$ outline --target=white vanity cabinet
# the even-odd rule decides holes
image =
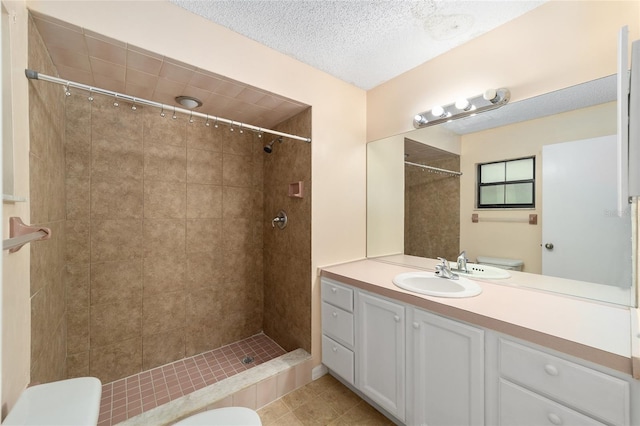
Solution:
[[[484,413],[484,333],[482,329],[442,317],[417,308],[412,308],[409,329],[410,362],[408,380],[409,389],[408,393],[409,407],[407,415],[408,425],[470,425],[483,425],[485,420]]]
[[[404,421],[405,409],[405,309],[403,305],[369,293],[358,291],[357,296],[357,369],[358,373],[357,386],[363,393],[399,420]]]
[[[321,281],[322,307],[322,359],[324,364],[350,384],[355,384],[354,332],[354,317],[353,313],[354,303],[354,289],[324,278]]]
[[[518,343],[506,338],[498,338],[497,366],[498,372],[497,402],[498,421],[499,425],[596,425],[605,424],[622,426],[631,424],[630,413],[630,383],[627,381],[526,345]]]

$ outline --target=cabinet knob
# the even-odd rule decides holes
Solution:
[[[563,423],[562,419],[557,414],[553,413],[548,413],[547,417],[550,422],[555,425],[562,425]]]
[[[396,315],[395,314],[394,319],[396,322],[400,322],[400,316]]]
[[[413,322],[413,328],[415,329],[419,329],[420,325],[418,322]]]
[[[331,292],[335,294],[336,292],[337,294],[337,288],[333,287],[331,288]]]
[[[558,370],[555,366],[550,364],[546,364],[544,367],[545,372],[549,375],[552,376],[556,376],[559,374]]]
[[[335,345],[333,348],[332,346],[332,351],[335,352],[337,352],[338,349]]]
[[[337,318],[338,315],[337,312],[333,311],[335,312],[332,312],[332,316],[335,318]]]

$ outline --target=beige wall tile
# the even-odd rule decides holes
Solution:
[[[144,254],[145,258],[152,257],[174,255],[184,255],[185,251],[186,231],[186,227],[184,219],[145,219],[143,228],[144,248]]]
[[[67,366],[67,378],[86,377],[90,375],[89,362],[89,351],[78,353],[79,354],[68,355],[66,360]]]
[[[92,353],[97,347],[111,345],[128,339],[139,338],[142,334],[142,326],[141,322],[142,316],[142,299],[99,305],[92,305],[90,313],[90,328],[91,332],[90,341]]]
[[[187,218],[191,219],[202,218],[221,218],[223,213],[222,194],[222,187],[214,185],[187,184]]]
[[[253,212],[252,208],[253,196],[253,191],[249,188],[230,187],[226,186],[223,190],[223,212],[222,210],[223,217],[230,218],[241,217],[248,218],[252,217]]]
[[[186,314],[185,309],[185,297],[183,292],[172,292],[145,297],[143,301],[142,331],[144,336],[161,333],[161,332],[184,327]]]
[[[143,364],[142,368],[146,370],[178,360],[185,357],[185,339],[184,328],[180,328],[151,335],[145,335],[143,338]]]
[[[66,230],[65,257],[65,262],[80,264],[85,263],[89,263],[90,259],[90,220],[67,220],[65,228]]]
[[[223,260],[222,252],[218,250],[214,251],[192,253],[187,256],[187,287],[189,291],[193,291],[201,289],[211,289],[216,288],[222,283],[224,276],[222,258]]]
[[[222,221],[219,219],[187,219],[186,224],[187,228],[186,235],[186,253],[192,253],[218,251],[222,248]]]
[[[149,108],[144,110],[144,136],[145,144],[149,143],[179,146],[186,146],[186,121],[181,117],[178,119],[172,119],[172,111],[165,111],[165,117],[160,116],[155,108]]]
[[[187,181],[190,183],[222,185],[223,161],[222,153],[199,149],[187,148]]]
[[[91,258],[92,262],[101,262],[125,260],[130,260],[142,257],[142,221],[134,219],[123,219],[119,220],[96,220],[92,221],[91,232]]]
[[[234,132],[230,131],[229,127],[225,126],[222,132],[220,132],[222,143],[223,152],[228,153],[242,155],[248,155],[251,153],[252,143],[255,136],[257,140],[257,136],[252,132],[248,132],[240,133],[238,128],[234,126]]]
[[[134,179],[142,179],[143,175],[143,152],[141,142],[132,143],[128,145],[123,143],[114,143],[113,139],[93,137],[92,144],[91,170],[93,175],[97,174],[105,176],[109,176]]]
[[[88,353],[89,347],[89,333],[90,329],[89,312],[89,306],[84,307],[74,308],[67,310],[67,353],[69,354]]]
[[[251,155],[242,155],[226,154],[225,152],[223,159],[223,184],[227,186],[240,187],[251,187],[253,178],[252,170],[253,166]]]
[[[99,378],[104,384],[120,378],[126,377],[140,371],[142,366],[142,342],[141,338],[133,338],[100,348],[92,348],[90,355],[90,375]]]
[[[89,281],[89,264],[67,264],[66,267],[65,279],[66,289],[66,308],[69,309],[88,307],[89,305],[90,286]]]
[[[252,252],[255,246],[253,223],[252,219],[240,218],[228,218],[226,217],[222,219],[223,225],[223,230],[222,247],[225,252],[242,251]]]
[[[87,201],[91,196],[91,180],[87,177],[82,177],[72,176],[66,178],[66,219],[73,220],[77,220],[88,219],[90,216],[90,205]]]
[[[179,291],[184,291],[186,284],[186,256],[175,254],[177,255],[165,255],[149,256],[144,259],[143,278],[144,276],[143,293],[144,297],[150,296],[155,294]]]
[[[222,133],[226,131],[225,126],[221,125],[217,128],[214,127],[214,120],[210,120],[210,126],[187,126],[187,144],[188,148],[218,152],[222,152]]]
[[[142,259],[137,260],[113,262],[97,262],[91,264],[90,285],[91,283],[91,305],[98,305],[112,303],[119,301],[132,299],[136,300],[141,297],[143,280],[142,269]]]
[[[143,215],[143,185],[141,180],[129,178],[123,178],[99,175],[91,177],[91,217],[94,219],[140,219]]]
[[[187,167],[186,148],[183,146],[177,146],[145,142],[144,153],[144,175],[145,179],[160,181],[179,182],[186,182],[187,178]]]
[[[144,218],[161,219],[185,218],[187,191],[186,184],[170,182],[145,180],[144,185]]]

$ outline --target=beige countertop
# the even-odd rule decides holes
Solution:
[[[447,298],[426,296],[401,289],[392,283],[393,277],[400,273],[419,270],[411,266],[389,263],[367,259],[321,268],[321,277],[326,277],[443,315],[513,336],[632,375],[631,320],[631,308],[516,286],[518,276],[531,274],[514,274],[509,280],[502,283],[476,280],[483,290],[480,295],[467,298]],[[434,270],[437,260],[425,259],[419,269]]]

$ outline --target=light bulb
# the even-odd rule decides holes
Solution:
[[[497,91],[494,89],[489,89],[485,91],[483,95],[483,98],[488,101],[491,101],[495,99],[497,95]]]
[[[418,114],[414,116],[414,121],[419,124],[421,125],[429,123],[428,122],[428,121],[422,114]]]
[[[466,99],[464,98],[460,98],[462,99],[458,99],[455,103],[455,107],[460,110],[464,111],[468,111],[471,107],[471,106],[470,102]]]
[[[436,107],[433,107],[431,112],[433,116],[438,117],[443,117],[444,115],[444,111],[443,107],[439,106],[434,106]]]

